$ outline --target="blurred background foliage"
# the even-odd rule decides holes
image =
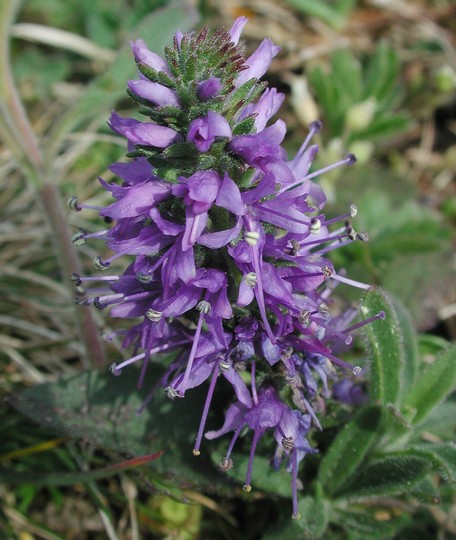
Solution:
[[[320,0],[252,0],[223,2],[215,0],[170,5],[166,0],[23,0],[10,27],[3,25],[3,53],[9,39],[12,75],[27,112],[42,158],[38,180],[27,168],[27,145],[4,144],[0,149],[0,326],[0,397],[10,396],[15,407],[52,430],[41,429],[5,402],[0,409],[0,538],[19,539],[257,538],[400,539],[456,538],[454,478],[456,459],[445,444],[455,439],[456,404],[453,397],[439,405],[452,389],[455,356],[444,353],[448,341],[456,338],[455,236],[456,226],[456,4],[451,0]],[[304,525],[279,522],[289,514],[287,475],[269,474],[266,458],[256,460],[259,488],[247,498],[233,488],[232,480],[209,477],[185,463],[193,432],[175,431],[182,411],[170,411],[158,403],[133,426],[126,421],[121,443],[101,444],[82,420],[81,371],[91,366],[78,329],[88,322],[108,334],[112,323],[93,313],[89,322],[74,310],[72,290],[64,262],[57,260],[53,246],[56,222],[49,219],[43,189],[49,184],[63,200],[74,193],[93,204],[107,203],[107,194],[100,190],[95,177],[111,178],[105,167],[122,157],[126,151],[105,125],[111,107],[127,112],[133,105],[123,89],[136,70],[127,46],[130,38],[141,36],[158,53],[177,29],[188,30],[202,24],[229,27],[239,14],[251,18],[244,34],[249,51],[267,36],[282,47],[266,78],[289,97],[279,113],[289,124],[287,147],[292,153],[305,137],[308,123],[319,117],[325,124],[319,136],[319,166],[338,160],[348,150],[360,158],[356,167],[332,171],[322,179],[329,199],[328,216],[341,214],[353,201],[360,209],[353,226],[369,233],[370,242],[350,245],[334,254],[335,265],[345,267],[350,276],[388,289],[399,317],[401,340],[414,355],[416,380],[424,369],[433,369],[435,404],[415,426],[409,408],[420,410],[418,382],[411,398],[399,400],[389,416],[377,413],[376,402],[358,410],[332,405],[325,419],[325,432],[315,438],[325,458],[310,455],[303,476],[313,487],[304,493],[301,503]],[[145,437],[155,412],[169,417],[162,427],[171,429],[184,481],[164,475],[173,466],[152,452],[153,470],[133,459],[135,453],[150,454]],[[115,390],[101,375],[94,379],[96,414],[91,418],[96,426],[107,426],[107,438],[119,410],[108,399]],[[84,215],[64,212],[57,223],[96,231],[100,225],[95,213]],[[333,456],[338,452],[353,452],[346,440],[356,438],[365,442],[351,462],[357,477],[351,477]],[[399,482],[414,484],[406,495],[393,483],[381,483],[382,470],[392,464],[406,475]],[[63,377],[65,382],[51,388],[62,411],[48,406],[39,383],[51,383]],[[90,244],[79,249],[82,267],[90,268],[97,248]],[[198,395],[194,396],[195,407],[188,407],[188,426],[197,425]],[[166,433],[154,431],[158,451],[170,443]],[[143,397],[134,391],[124,405],[134,409]],[[61,419],[70,418],[59,439],[52,435]],[[377,486],[376,496],[363,492],[365,480]],[[114,346],[107,345],[107,363],[118,354]],[[433,442],[433,452],[421,445]],[[350,354],[364,356],[362,348]],[[123,376],[121,383],[134,388]]]

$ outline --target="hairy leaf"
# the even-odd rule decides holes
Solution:
[[[389,299],[383,290],[376,288],[370,290],[364,297],[362,309],[362,313],[365,318],[372,317],[382,311],[385,313],[385,319],[376,321],[366,326],[366,333],[371,365],[371,398],[386,404],[398,404],[401,390],[401,380],[405,364],[405,357],[402,333],[396,313]]]
[[[424,368],[417,381],[410,389],[404,401],[404,407],[415,414],[411,420],[416,425],[423,421],[431,412],[433,408],[446,399],[456,384],[456,344],[454,344],[437,356],[433,363]]]
[[[327,493],[335,493],[340,490],[353,475],[376,440],[382,417],[382,410],[379,406],[373,405],[368,405],[359,410],[354,419],[345,426],[338,434],[329,449],[323,457],[319,471],[319,479]]]
[[[141,414],[136,413],[148,396],[150,388],[140,390],[136,388],[137,372],[131,368],[118,377],[90,371],[56,382],[36,386],[11,399],[11,404],[21,412],[44,427],[73,439],[81,439],[89,444],[130,456],[139,456],[161,452],[161,457],[150,464],[154,471],[173,479],[181,487],[187,485],[204,486],[208,489],[223,489],[230,482],[229,477],[222,475],[212,464],[207,453],[195,458],[192,454],[193,444],[204,402],[204,390],[189,392],[185,400],[170,401],[159,388],[152,396]],[[151,374],[151,378],[158,382],[159,366],[153,366],[155,377]]]
[[[430,471],[431,465],[428,460],[421,456],[411,455],[404,453],[398,453],[389,455],[374,462],[369,464],[361,470],[351,485],[340,494],[344,498],[349,499],[372,498],[393,495],[397,495],[409,492],[412,487],[420,482]]]

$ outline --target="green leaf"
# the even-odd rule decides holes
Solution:
[[[453,443],[448,443],[446,444],[432,444],[415,447],[412,451],[417,455],[421,456],[429,460],[433,467],[441,476],[443,480],[449,483],[452,487],[456,487],[456,445]]]
[[[328,2],[323,1],[305,0],[287,0],[287,3],[306,14],[309,16],[317,18],[334,28],[341,28],[344,26],[346,19],[344,15],[337,10],[337,4],[335,8]],[[342,5],[344,10],[348,11],[346,1]]]
[[[335,79],[344,101],[342,105],[345,110],[351,105],[363,100],[362,99],[362,72],[360,64],[356,57],[350,51],[342,49],[331,54],[331,74]]]
[[[335,516],[335,520],[343,526],[347,531],[359,533],[363,539],[369,538],[371,540],[377,539],[382,540],[386,538],[392,538],[397,528],[403,524],[407,520],[407,516],[395,516],[393,512],[385,510],[375,512],[367,509],[363,511],[342,511],[338,510]]]
[[[270,461],[265,457],[256,454],[254,462],[252,480],[252,488],[255,490],[261,490],[268,493],[272,493],[289,498],[291,497],[291,474],[283,467],[277,471],[271,466]],[[232,456],[234,467],[227,475],[237,480],[239,485],[245,484],[245,477],[249,460],[249,456],[236,453]],[[213,458],[216,464],[221,462],[222,456],[214,453]],[[223,447],[226,452],[226,443]]]
[[[419,378],[410,389],[404,401],[404,408],[414,413],[411,422],[416,425],[423,421],[439,403],[443,402],[454,388],[456,384],[456,344],[454,344],[438,355],[434,362],[424,368],[420,374]]]
[[[366,129],[355,133],[352,139],[361,140],[366,139],[370,140],[383,139],[402,133],[408,130],[412,125],[410,120],[407,116],[398,114],[394,116],[389,116],[383,115],[374,119]]]
[[[397,83],[397,78],[399,71],[399,60],[397,55],[393,49],[388,46],[384,41],[377,46],[374,54],[370,59],[366,72],[366,78],[367,82],[365,90],[365,97],[374,97],[380,102],[387,100]]]
[[[434,335],[430,334],[421,334],[418,336],[419,350],[420,354],[423,358],[436,355],[447,348],[449,344],[447,340],[439,336]]]
[[[11,399],[11,404],[21,412],[44,427],[71,438],[83,440],[95,446],[131,456],[140,456],[163,451],[160,458],[151,463],[150,467],[159,474],[164,474],[179,486],[190,485],[225,491],[231,479],[218,471],[211,462],[209,455],[203,451],[200,456],[194,457],[192,453],[194,441],[205,399],[204,389],[189,392],[184,400],[169,400],[160,390],[149,396],[150,400],[142,413],[137,414],[154,384],[158,382],[163,371],[155,364],[149,378],[150,388],[140,390],[136,388],[138,373],[135,369],[125,370],[120,377],[90,371],[56,382],[36,386]]]
[[[86,124],[90,121],[104,118],[122,96],[126,95],[126,81],[130,78],[134,78],[137,68],[131,52],[130,40],[141,36],[146,42],[151,50],[160,54],[166,44],[170,41],[171,37],[177,28],[183,32],[192,28],[198,20],[197,11],[187,5],[176,5],[154,11],[144,18],[123,46],[113,63],[96,79],[92,82],[77,103],[53,125],[48,144],[48,159],[52,159],[59,150],[60,144],[67,133]]]
[[[279,538],[282,540],[296,540],[300,539],[311,540],[317,540],[322,537],[326,530],[329,522],[329,505],[328,501],[318,498],[307,496],[299,500],[299,510],[301,518],[297,520],[287,519],[289,520],[282,520],[277,524],[267,530],[264,536],[262,536],[262,540],[275,540]]]
[[[371,398],[386,404],[397,404],[401,390],[401,379],[405,364],[405,355],[403,345],[403,338],[396,313],[389,299],[384,291],[378,288],[371,288],[364,297],[361,312],[365,318],[373,317],[383,310],[386,319],[376,321],[366,326],[367,342],[371,365]]]
[[[407,493],[427,475],[431,466],[428,460],[422,456],[410,455],[403,453],[399,453],[379,459],[360,470],[356,478],[349,487],[338,496],[348,499],[373,498]]]
[[[420,423],[418,428],[415,428],[414,434],[417,438],[421,438],[422,434],[426,432],[430,433],[444,440],[446,439],[453,440],[456,429],[456,403],[453,401],[448,401],[433,409],[423,422]]]
[[[418,337],[414,326],[413,321],[409,312],[402,303],[395,297],[391,298],[397,317],[401,331],[402,336],[405,362],[403,368],[401,386],[401,398],[400,402],[402,402],[409,388],[414,382],[418,374],[419,363]]]
[[[340,490],[354,474],[378,436],[378,432],[382,419],[382,409],[376,405],[368,405],[358,411],[354,419],[345,426],[338,434],[328,450],[324,455],[319,470],[319,479],[326,491],[332,494]]]
[[[426,504],[438,504],[441,502],[441,498],[439,488],[434,479],[427,477],[423,479],[411,489],[411,493],[413,497]]]
[[[44,473],[28,471],[17,471],[9,469],[0,468],[0,480],[4,482],[16,484],[32,484],[40,486],[65,486],[72,485],[79,482],[86,483],[110,477],[115,475],[121,472],[147,463],[160,457],[161,453],[157,453],[147,456],[125,460],[119,463],[103,468],[95,470],[80,472],[64,472]]]

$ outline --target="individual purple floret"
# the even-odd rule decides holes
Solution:
[[[110,183],[99,181],[115,200],[105,208],[82,204],[74,197],[69,201],[72,210],[95,209],[112,226],[95,234],[78,229],[72,239],[78,246],[90,239],[103,239],[111,254],[93,260],[99,276],[73,276],[80,303],[111,310],[111,316],[127,320],[126,328],[113,333],[122,338],[122,346],[133,351],[131,357],[110,366],[115,376],[134,363],[140,365],[138,387],[147,383],[147,368],[165,351],[168,364],[160,382],[169,398],[184,398],[185,394],[208,380],[208,390],[193,451],[199,455],[218,378],[223,377],[233,389],[233,401],[227,405],[224,424],[219,430],[206,432],[207,440],[234,432],[220,467],[227,471],[232,465],[232,449],[247,427],[252,433],[244,491],[250,491],[254,474],[254,458],[260,438],[273,436],[277,445],[272,463],[277,469],[285,458],[290,472],[294,519],[298,517],[298,466],[306,454],[316,452],[307,440],[312,428],[322,429],[316,404],[331,396],[331,387],[341,370],[344,380],[334,386],[333,395],[346,403],[361,402],[364,396],[350,378],[362,374],[362,369],[345,361],[338,355],[352,343],[352,332],[385,314],[351,324],[358,313],[353,307],[341,312],[332,300],[335,287],[348,285],[367,290],[369,286],[346,277],[343,269],[336,270],[327,254],[352,242],[366,240],[368,235],[356,232],[350,223],[358,211],[353,204],[342,216],[327,218],[324,212],[327,197],[313,179],[335,167],[350,166],[357,160],[351,153],[324,169],[311,170],[319,146],[310,143],[322,126],[317,120],[310,125],[309,134],[295,156],[289,159],[282,145],[287,129],[282,119],[271,123],[285,97],[259,80],[280,50],[268,38],[246,59],[240,36],[247,19],[240,16],[229,31],[218,29],[212,37],[206,28],[197,34],[176,34],[173,47],[166,48],[164,58],[148,50],[141,38],[131,43],[139,78],[128,82],[129,95],[138,102],[145,121],[122,117],[113,111],[108,125],[127,140],[130,161],[113,164],[109,169],[121,180]],[[126,261],[123,272],[115,261]]]

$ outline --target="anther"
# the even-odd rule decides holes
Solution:
[[[103,303],[100,301],[100,296],[99,298],[98,296],[94,298],[93,303],[96,308],[102,310],[106,308],[107,306],[107,304]]]
[[[195,448],[192,452],[194,456],[199,456],[201,452],[200,451],[200,450]]]
[[[319,120],[315,120],[310,123],[308,127],[310,128],[308,129],[313,131],[313,134],[316,134],[320,132],[323,126],[323,123]]]
[[[290,253],[292,256],[296,256],[299,254],[300,248],[300,244],[295,240],[291,240],[291,244],[292,248],[291,247]]]
[[[357,236],[357,234],[355,230],[351,227],[348,227],[347,230],[347,235],[350,239],[351,240],[356,240]]]
[[[353,218],[357,215],[358,211],[357,206],[355,204],[351,204],[349,208],[350,208],[350,217]]]
[[[282,440],[282,446],[284,450],[288,453],[294,448],[294,442],[293,437],[289,436],[291,437],[284,437]]]
[[[292,355],[294,351],[292,347],[290,346],[288,346],[281,351],[280,356],[281,360],[284,361],[288,360]]]
[[[326,279],[330,278],[333,274],[333,272],[330,267],[326,266],[325,266],[321,269],[325,279]]]
[[[256,286],[257,280],[257,276],[255,272],[249,272],[251,273],[247,273],[244,277],[244,281],[246,285],[252,288]]]
[[[329,311],[327,304],[324,302],[319,303],[319,304],[317,308],[318,312],[326,318],[328,317]]]
[[[196,307],[197,310],[205,314],[206,314],[210,313],[211,309],[211,304],[210,306],[209,302],[203,300],[198,303]]]
[[[114,363],[110,365],[109,369],[113,375],[118,376],[122,375],[121,374],[121,370],[117,368],[117,367],[116,363]]]
[[[78,200],[76,196],[72,196],[68,199],[67,203],[68,207],[73,211],[80,211],[83,209],[79,206],[78,201]]]
[[[164,390],[168,398],[173,399],[179,396],[178,392],[171,386],[169,386],[164,389]]]
[[[298,512],[294,512],[296,513],[293,513],[291,517],[293,520],[297,520],[301,519],[301,514]]]
[[[157,311],[151,308],[147,310],[146,314],[147,320],[148,318],[151,322],[155,322],[156,323],[160,321],[162,317],[163,313],[164,312]]]
[[[251,485],[249,484],[245,484],[242,489],[243,489],[244,492],[249,493],[252,489]]]
[[[83,229],[79,229],[72,235],[71,240],[74,245],[79,247],[80,246],[84,245],[86,242],[85,237],[87,233],[87,231]]]
[[[230,370],[232,366],[231,362],[226,360],[222,360],[219,364],[220,371],[223,373],[225,373]]]
[[[361,232],[356,234],[356,239],[364,242],[369,240],[369,236],[368,233],[364,232]]]
[[[312,234],[316,234],[320,232],[321,228],[321,222],[319,218],[314,217],[314,218],[311,219],[310,224],[310,233]]]
[[[348,166],[350,166],[354,165],[357,161],[357,160],[356,156],[352,153],[348,153],[344,155],[344,160]]]
[[[146,284],[150,283],[153,279],[153,275],[151,274],[147,274],[139,272],[136,275],[137,280],[142,283],[145,284]]]
[[[299,378],[298,374],[294,374],[292,377],[289,373],[285,377],[285,379],[288,384],[288,385],[293,386],[297,385],[297,382],[298,384],[300,378]]]
[[[357,376],[361,374],[362,370],[363,369],[359,366],[355,366],[352,371],[355,376]]]
[[[71,281],[75,284],[76,287],[79,287],[81,284],[82,283],[80,275],[76,273],[72,273],[71,278],[70,276]]]
[[[310,323],[310,316],[311,314],[309,310],[302,310],[299,315],[298,318],[299,322],[303,325],[307,327]]]
[[[254,231],[247,231],[244,236],[245,240],[249,245],[253,247],[257,245],[258,240],[260,236],[258,232]]]
[[[93,263],[96,270],[105,270],[110,267],[110,263],[108,262],[103,262],[103,261],[100,256],[97,256],[94,260],[94,262]]]
[[[233,463],[232,459],[223,458],[219,465],[218,465],[221,470],[226,471],[227,471],[233,468]]]

